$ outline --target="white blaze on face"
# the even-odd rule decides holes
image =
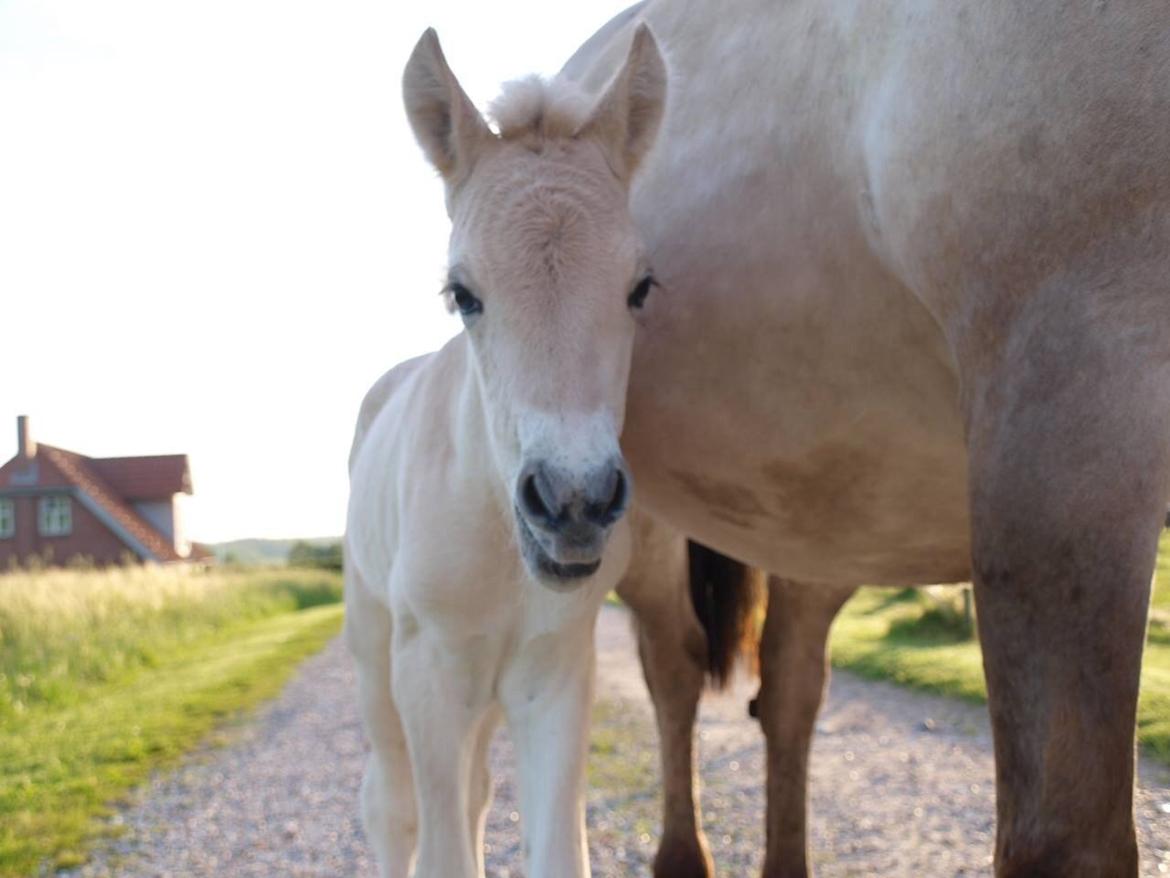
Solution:
[[[558,418],[580,425],[600,417],[615,436],[620,432],[635,326],[626,300],[641,271],[638,236],[627,211],[627,192],[595,148],[575,142],[535,153],[519,144],[504,144],[482,160],[456,201],[450,257],[452,278],[479,297],[483,309],[465,321],[485,399],[494,457],[502,477],[507,480],[534,457],[528,443],[536,433],[527,425],[522,436],[520,420],[545,412],[550,426],[540,432],[551,433]]]
[[[583,487],[595,474],[604,470],[621,457],[618,435],[618,426],[608,411],[602,410],[591,413],[527,411],[521,413],[516,421],[522,464],[539,463],[562,474],[566,479]]]

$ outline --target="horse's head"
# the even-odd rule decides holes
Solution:
[[[404,76],[405,101],[411,125],[429,159],[443,177],[452,225],[446,295],[465,323],[486,408],[492,455],[514,508],[519,541],[528,569],[545,584],[560,585],[592,574],[600,564],[610,528],[626,511],[632,485],[619,447],[636,314],[654,284],[627,206],[631,178],[654,141],[665,103],[666,71],[653,36],[642,26],[635,35],[627,61],[600,98],[592,105],[564,84],[526,80],[511,85],[492,109],[498,131],[492,130],[471,103],[447,65],[434,31],[425,32],[410,58]]]

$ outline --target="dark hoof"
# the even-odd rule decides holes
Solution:
[[[758,706],[759,699],[757,697],[751,699],[748,704],[748,716],[754,719],[759,719],[759,704]]]
[[[714,866],[705,845],[694,840],[689,843],[672,843],[668,840],[664,839],[655,858],[653,870],[654,878],[714,878]]]

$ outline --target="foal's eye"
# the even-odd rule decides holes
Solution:
[[[646,299],[653,287],[659,286],[653,275],[647,274],[636,285],[628,297],[628,304],[631,309],[641,309],[644,305]]]
[[[457,309],[462,316],[467,317],[483,312],[483,302],[460,283],[451,283],[448,288]]]

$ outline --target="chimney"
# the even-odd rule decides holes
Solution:
[[[20,415],[17,419],[18,441],[18,452],[19,456],[25,459],[30,459],[36,456],[37,449],[36,444],[31,435],[30,423],[28,415]]]

